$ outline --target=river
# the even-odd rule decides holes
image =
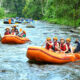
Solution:
[[[63,64],[64,65],[52,64],[40,64],[32,63],[28,61],[28,57],[27,59],[26,56],[27,48],[30,46],[41,46],[45,40],[47,36],[48,37],[52,37],[52,39],[55,35],[56,36],[60,39],[61,38],[65,38],[70,37],[72,40],[72,44],[71,42],[72,46],[75,39],[76,38],[78,38],[78,36],[76,37],[73,35],[78,35],[70,32],[69,33],[69,29],[68,29],[64,26],[54,24],[50,24],[45,22],[37,21],[36,21],[32,24],[36,27],[34,28],[26,28],[26,25],[20,24],[18,24],[19,27],[17,28],[21,28],[25,30],[26,30],[27,34],[27,36],[32,42],[20,45],[14,45],[4,44],[0,43],[0,72],[0,80],[80,80],[80,67],[79,62]],[[7,24],[3,24],[1,20],[0,23],[0,32],[3,37],[4,32],[6,27],[10,27],[12,25]]]

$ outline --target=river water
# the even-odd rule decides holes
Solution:
[[[40,64],[32,63],[28,61],[28,57],[27,59],[26,56],[27,48],[30,46],[41,46],[45,40],[47,36],[48,37],[52,37],[57,36],[59,39],[63,37],[64,38],[70,37],[72,40],[72,44],[71,42],[72,46],[75,39],[76,38],[80,36],[74,36],[78,34],[76,34],[69,32],[69,27],[68,29],[64,26],[59,25],[51,24],[45,22],[35,21],[36,22],[32,23],[35,27],[36,28],[26,28],[27,25],[19,24],[18,25],[19,27],[17,28],[22,28],[27,31],[27,36],[32,42],[20,45],[15,45],[1,44],[0,42],[0,80],[80,80],[80,69],[79,62],[63,64],[64,65],[52,64]],[[0,32],[3,37],[4,32],[6,27],[10,27],[12,25],[7,24],[3,24],[1,20],[0,23]]]

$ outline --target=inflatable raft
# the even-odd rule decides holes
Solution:
[[[19,24],[23,22],[21,21],[15,21],[15,24]]]
[[[28,38],[22,38],[17,36],[11,35],[7,35],[3,37],[1,41],[3,44],[23,44],[30,41]]]
[[[13,21],[9,22],[8,18],[7,20],[6,18],[3,23],[6,24],[15,24],[15,22]]]
[[[41,47],[29,47],[27,52],[26,56],[31,60],[42,62],[51,63],[56,63],[61,64],[75,61],[80,60],[80,56],[79,58],[80,54],[79,56],[77,54],[75,57],[75,54],[70,54],[72,53],[67,54],[61,53],[57,53],[53,52]]]

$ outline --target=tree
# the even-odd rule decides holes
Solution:
[[[5,14],[4,9],[5,8],[0,8],[0,18],[3,18]]]

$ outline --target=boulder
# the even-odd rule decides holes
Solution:
[[[27,28],[34,28],[36,27],[32,25],[28,25],[28,26],[25,27]]]

